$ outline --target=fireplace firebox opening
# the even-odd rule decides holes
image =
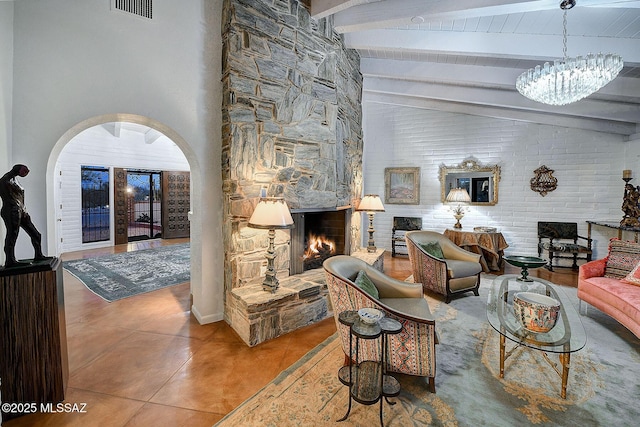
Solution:
[[[295,227],[291,232],[291,248],[290,275],[299,274],[307,270],[321,268],[324,260],[332,256],[342,254],[349,254],[350,243],[349,238],[349,233],[351,217],[351,208],[337,210],[311,211],[299,212],[292,211]]]

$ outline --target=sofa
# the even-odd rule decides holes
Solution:
[[[609,252],[606,258],[587,262],[579,267],[577,295],[580,301],[580,311],[583,315],[587,314],[587,307],[584,302],[611,316],[631,331],[635,335],[640,338],[640,244],[621,240],[615,238],[610,240]]]
[[[402,323],[402,331],[398,334],[388,336],[388,371],[424,377],[428,379],[429,390],[435,394],[436,355],[435,346],[438,341],[435,329],[435,321],[423,296],[422,285],[396,280],[384,274],[358,258],[345,255],[339,255],[326,259],[323,264],[337,328],[345,355],[349,355],[350,329],[339,321],[339,314],[344,311],[355,311],[366,307],[375,308],[382,311],[387,316]],[[375,340],[360,340],[360,360],[380,360],[379,347]],[[358,281],[363,273],[375,288],[375,295],[372,295],[370,289]]]

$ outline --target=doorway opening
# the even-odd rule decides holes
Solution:
[[[127,170],[127,207],[128,229],[128,241],[131,242],[162,237],[162,213],[161,205],[162,201],[161,186],[161,175],[159,171]]]

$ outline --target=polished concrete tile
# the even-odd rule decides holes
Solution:
[[[64,403],[70,404],[72,409],[75,407],[85,412],[72,412],[40,413],[24,416],[2,423],[2,427],[84,427],[88,426],[117,427],[125,426],[130,419],[143,408],[144,402],[76,389],[68,387]]]
[[[154,395],[161,386],[187,362],[201,345],[199,341],[181,337],[140,332],[136,331],[105,351],[89,365],[78,369],[70,375],[69,384],[72,387],[128,398],[146,401]]]
[[[291,334],[251,347],[246,346],[234,333],[230,333],[227,325],[221,326],[220,331],[210,339],[216,345],[204,345],[193,356],[149,401],[156,403],[221,414],[226,414],[268,383],[293,362],[328,336],[335,332],[335,326],[328,322],[329,326],[321,326],[322,333],[311,333],[315,327],[304,328],[311,336],[307,339],[300,339],[301,333],[297,338]]]
[[[99,356],[124,339],[131,335],[134,331],[110,326],[97,324],[87,325],[83,323],[72,323],[67,325],[67,341],[69,368],[70,373],[74,373],[77,370],[91,363]]]
[[[220,415],[167,406],[152,404],[147,403],[138,411],[130,421],[125,424],[125,427],[171,426],[174,427],[210,427],[222,418]]]

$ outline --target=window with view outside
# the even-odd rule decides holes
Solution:
[[[105,167],[95,166],[81,166],[81,196],[82,210],[82,242],[87,243],[110,240],[110,236],[109,173],[109,169]]]

